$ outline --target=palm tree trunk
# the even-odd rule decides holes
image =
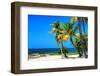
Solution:
[[[63,55],[66,59],[67,58],[66,53],[63,49],[64,47],[62,42],[61,44],[61,51],[62,57]]]
[[[73,41],[72,37],[71,36],[70,40],[73,45],[78,52],[79,53],[79,57],[81,57],[82,56],[80,51],[76,46]]]
[[[78,17],[78,24],[80,36],[80,43],[81,45],[83,40],[82,39],[82,34],[81,23],[81,19],[82,18]],[[81,49],[80,52],[81,50],[81,55],[83,55],[83,51]]]
[[[83,29],[84,35],[86,33],[85,30],[85,22],[86,21],[82,20],[83,25]]]
[[[86,59],[87,57],[87,46],[86,41],[87,40],[83,39],[84,43],[84,50],[85,48],[84,53]],[[86,33],[85,28],[85,20],[83,18],[82,23],[83,23],[83,27],[84,35]]]
[[[78,21],[78,23],[80,35],[80,41],[81,45],[85,46],[82,51],[82,56],[83,54],[85,58],[87,58],[86,49],[87,51],[86,47],[87,47],[85,43],[85,41],[82,36],[82,28],[80,22],[81,24],[81,18],[79,16]],[[84,31],[85,33],[85,28],[83,23]]]
[[[80,39],[82,37],[82,33],[81,24],[80,25],[81,21],[81,19],[82,18],[78,17],[78,24],[80,36]]]

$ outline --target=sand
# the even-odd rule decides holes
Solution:
[[[60,55],[53,55],[55,56],[49,55],[41,57],[36,57],[29,55],[29,60],[34,60],[38,61],[41,60],[39,61],[44,60],[56,60],[69,59],[74,59],[78,57],[78,55],[74,55],[68,56],[68,58],[63,57]]]

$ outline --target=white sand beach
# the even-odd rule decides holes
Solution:
[[[28,59],[31,60],[39,61],[44,60],[48,60],[46,61],[51,60],[56,60],[69,59],[73,59],[78,58],[78,55],[71,55],[67,57],[69,58],[65,58],[60,55],[55,55],[53,56],[49,55],[41,57],[35,57],[30,55]]]

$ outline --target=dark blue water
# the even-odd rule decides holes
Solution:
[[[36,53],[43,54],[56,53],[60,52],[60,48],[43,48],[39,49],[28,49],[28,54]],[[73,48],[69,48],[68,51],[69,52],[77,52],[77,50]]]

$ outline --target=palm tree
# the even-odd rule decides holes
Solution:
[[[79,57],[83,56],[83,53],[86,59],[87,57],[87,33],[85,32],[85,25],[84,25],[86,21],[87,24],[87,18],[85,17],[72,17],[69,23],[65,25],[68,27],[66,28],[65,28],[70,36],[70,40],[71,42],[78,51],[79,53]],[[78,24],[75,28],[74,25],[76,21],[78,21]],[[80,33],[77,37],[76,33],[77,35],[77,30],[79,29],[79,33]],[[81,26],[81,21],[83,24],[83,26]],[[77,43],[74,43],[75,39],[77,42]],[[82,27],[83,29],[84,31],[82,31]],[[82,33],[84,32],[84,34]],[[74,41],[73,39],[74,37]],[[79,41],[77,41],[77,40],[78,40]]]
[[[66,50],[63,44],[63,42],[68,41],[66,40],[70,40],[74,46],[75,46],[73,42],[72,36],[75,35],[76,31],[78,28],[78,27],[73,28],[74,26],[75,21],[75,17],[72,17],[71,21],[70,22],[66,24],[67,23],[62,24],[60,21],[56,21],[52,26],[52,33],[56,33],[55,37],[58,44],[58,45],[61,44],[61,52],[62,56],[64,54],[65,58],[66,56],[67,58],[66,51],[68,54],[67,47]]]
[[[60,21],[56,21],[54,24],[50,25],[52,26],[52,32],[50,33],[55,33],[55,38],[57,42],[58,45],[61,45],[61,50],[60,50],[62,55],[66,57],[67,57],[66,52],[68,53],[68,52],[67,48],[64,47],[63,42],[67,41],[68,40],[72,41],[71,42],[78,51],[79,53],[80,58],[82,55],[83,57],[83,53],[86,58],[87,56],[86,52],[87,50],[87,35],[85,31],[85,26],[84,25],[86,21],[87,23],[87,18],[79,17],[72,17],[69,23],[63,23],[63,25]],[[75,28],[74,26],[75,22],[78,22],[78,24]],[[83,27],[81,25],[81,21],[83,23]],[[79,33],[76,31],[79,30]],[[83,28],[83,32],[82,29],[82,27]],[[83,33],[84,31],[84,35]],[[74,41],[73,39],[74,37]]]
[[[77,35],[78,34],[77,31],[79,29],[79,26],[74,27],[75,22],[77,22],[77,20],[78,18],[74,16],[74,17],[71,18],[71,21],[69,22],[69,27],[70,27],[71,31],[70,31],[70,40],[73,45],[78,52],[79,54],[79,57],[81,57],[83,55],[81,54],[80,48],[77,46],[77,43],[79,40],[80,39],[79,35]],[[73,40],[74,37],[74,40]],[[78,40],[78,41],[77,40]],[[76,42],[77,41],[77,42]]]
[[[79,44],[78,47],[80,46],[82,48],[78,51],[81,52],[81,56],[85,56],[83,57],[87,58],[87,41],[86,37],[87,37],[85,29],[85,22],[87,22],[87,18],[83,17],[77,17],[78,24],[80,36],[80,42],[77,43]],[[82,29],[83,27],[83,31]]]
[[[65,31],[63,27],[63,25],[60,21],[56,21],[55,23],[51,25],[52,27],[52,31],[50,32],[55,34],[55,38],[57,42],[58,45],[61,45],[61,49],[60,49],[62,56],[67,57],[66,53],[68,53],[67,49],[64,47],[63,42],[68,39],[69,36],[67,35],[65,36]],[[65,40],[64,35],[66,38]]]
[[[84,34],[83,41],[84,39],[84,44],[86,49],[85,50],[85,57],[87,58],[88,55],[87,54],[88,49],[87,48],[88,42],[87,44],[88,39],[87,36],[88,36],[85,29],[86,24],[85,26],[86,23],[87,25],[88,19],[87,17],[82,17],[83,30]]]

